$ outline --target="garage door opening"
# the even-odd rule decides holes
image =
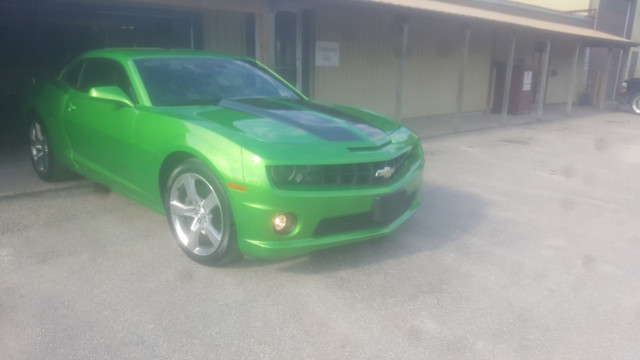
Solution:
[[[22,119],[25,97],[33,78],[54,77],[71,59],[88,50],[102,48],[129,47],[185,48],[202,49],[202,22],[200,14],[165,8],[147,8],[113,5],[6,3],[0,2],[0,41],[3,45],[0,52],[0,153],[15,152],[15,147],[26,147],[26,125]]]

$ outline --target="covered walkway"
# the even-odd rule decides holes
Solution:
[[[528,114],[514,115],[507,115],[506,120],[500,114],[490,113],[468,113],[462,114],[457,122],[455,120],[455,114],[405,120],[404,125],[408,127],[420,135],[421,138],[426,138],[446,135],[464,132],[468,132],[508,126],[517,126],[541,121],[544,122],[558,122],[573,118],[588,117],[604,113],[629,112],[628,109],[618,108],[616,103],[606,103],[602,111],[595,106],[575,106],[570,117],[566,113],[566,109],[565,104],[551,104],[545,106],[545,118],[539,121],[535,110]]]

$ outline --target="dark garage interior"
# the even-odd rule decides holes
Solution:
[[[55,76],[71,59],[85,51],[100,48],[129,47],[202,48],[202,24],[199,16],[195,13],[177,11],[173,9],[73,3],[23,0],[19,2],[0,0],[0,57],[0,153],[5,154],[26,151],[26,125],[22,116],[26,97],[33,80]]]

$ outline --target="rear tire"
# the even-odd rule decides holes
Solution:
[[[29,139],[30,158],[33,167],[37,175],[43,180],[49,182],[53,182],[67,179],[71,177],[72,172],[63,166],[59,161],[51,145],[48,131],[40,120],[34,120],[29,125],[28,135]]]
[[[182,250],[192,259],[200,263],[208,265],[222,265],[241,258],[241,254],[238,249],[236,234],[230,203],[222,185],[211,169],[198,159],[190,159],[185,161],[172,172],[168,179],[164,199],[164,204],[168,221],[175,239]]]

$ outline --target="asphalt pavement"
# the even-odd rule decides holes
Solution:
[[[640,194],[640,118],[627,113],[593,112],[582,116],[471,131],[423,138],[426,162],[422,194],[425,200],[419,212],[391,236],[292,259],[274,261],[246,259],[223,268],[204,267],[188,259],[174,243],[165,218],[118,194],[81,180],[77,186],[16,192],[0,197],[0,359],[589,359],[637,359],[640,352]]]

